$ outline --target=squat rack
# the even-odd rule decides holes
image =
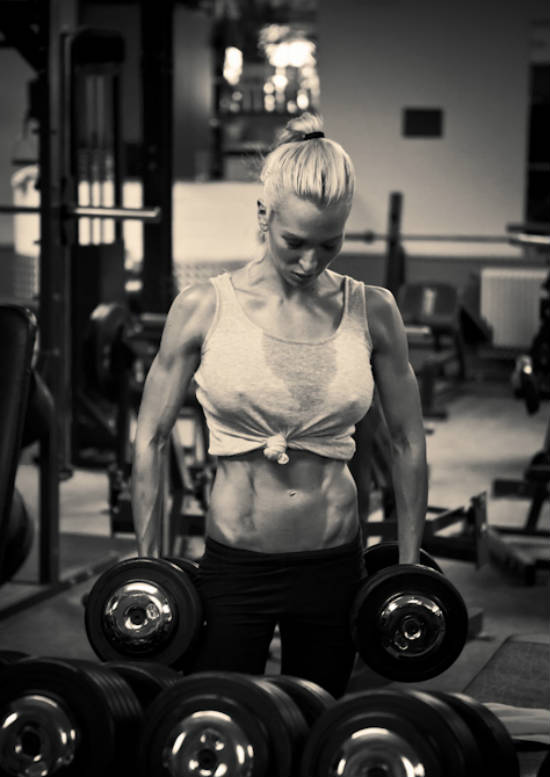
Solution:
[[[64,579],[60,568],[59,475],[71,472],[72,367],[71,350],[71,251],[76,236],[75,220],[83,217],[118,220],[137,219],[144,223],[145,246],[143,268],[146,303],[150,308],[166,311],[172,296],[171,210],[172,170],[172,28],[174,0],[140,0],[142,59],[142,102],[144,114],[143,208],[123,208],[118,197],[113,207],[88,207],[78,204],[71,155],[74,139],[72,132],[71,78],[72,74],[71,45],[81,31],[79,3],[72,0],[43,0],[39,1],[0,0],[0,30],[4,36],[4,44],[16,49],[37,73],[38,88],[34,92],[38,98],[40,193],[40,208],[0,205],[0,213],[40,213],[40,294],[37,313],[40,327],[40,357],[51,397],[50,434],[40,445],[40,475],[38,577],[39,589],[29,597],[0,611],[0,618],[55,594],[60,590],[89,577],[112,562],[112,558],[104,559]]]

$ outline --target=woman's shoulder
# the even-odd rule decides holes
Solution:
[[[391,343],[397,337],[402,337],[403,331],[403,324],[396,300],[392,292],[384,287],[373,285],[365,284],[365,292],[366,306],[371,336],[376,348],[385,343]]]
[[[175,298],[171,309],[177,314],[186,314],[209,310],[216,303],[216,292],[214,283],[210,280],[193,283],[188,285],[179,292]]]
[[[384,287],[368,284],[349,275],[338,273],[332,270],[328,270],[329,274],[335,282],[341,285],[345,281],[351,286],[352,290],[364,294],[367,306],[371,313],[371,309],[390,310],[397,305],[394,296],[389,290]]]
[[[215,315],[217,297],[214,285],[211,281],[202,281],[185,286],[174,299],[167,317],[166,325],[188,335],[204,335],[208,330]]]
[[[366,302],[369,307],[373,307],[382,310],[388,310],[396,306],[395,298],[391,291],[384,287],[364,283],[364,286]]]

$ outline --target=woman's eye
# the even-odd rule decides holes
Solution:
[[[297,248],[301,247],[302,243],[299,241],[294,241],[286,239],[286,243],[289,248]]]

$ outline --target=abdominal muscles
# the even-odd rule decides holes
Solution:
[[[240,456],[219,458],[206,526],[207,536],[227,545],[267,553],[315,550],[338,546],[354,539],[358,532],[357,498],[355,484],[346,463],[302,451],[288,450],[290,461],[287,465],[280,465],[266,459],[260,450]]]

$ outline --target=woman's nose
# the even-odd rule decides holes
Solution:
[[[317,260],[315,252],[312,248],[311,250],[301,255],[300,262],[299,262],[303,272],[306,274],[310,274],[317,269]]]

